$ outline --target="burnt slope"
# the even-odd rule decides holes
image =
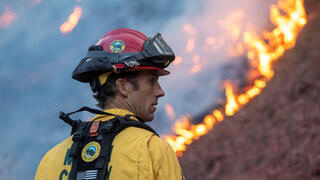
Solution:
[[[287,52],[275,65],[275,75],[273,79],[268,82],[267,86],[259,96],[254,99],[237,113],[233,117],[227,118],[210,132],[189,146],[183,156],[180,160],[186,179],[223,179],[221,180],[246,179],[262,180],[269,179],[320,179],[320,7],[320,2],[316,0],[306,0],[305,4],[308,12],[308,23],[299,35],[296,46]]]

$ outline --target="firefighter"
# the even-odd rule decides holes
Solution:
[[[101,113],[96,109],[97,114],[90,123],[90,129],[86,130],[76,127],[73,131],[73,135],[50,150],[41,161],[35,177],[36,180],[96,179],[124,180],[129,179],[162,179],[171,180],[184,179],[175,153],[170,145],[162,139],[149,127],[143,123],[153,120],[159,98],[165,95],[158,81],[158,77],[170,74],[165,68],[173,61],[175,57],[173,52],[159,33],[152,37],[148,38],[142,33],[132,29],[123,28],[113,30],[103,36],[95,45],[90,47],[87,56],[83,58],[73,72],[72,77],[80,82],[89,83],[98,106],[102,109]],[[111,141],[108,149],[104,143],[103,136],[99,134],[102,130],[101,123],[108,123],[116,119],[122,122],[132,121],[139,125],[129,126],[116,134]],[[87,133],[90,140],[83,138],[75,138]],[[98,166],[100,158],[105,166]],[[105,167],[100,169],[96,167]]]

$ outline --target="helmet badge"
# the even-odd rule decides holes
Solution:
[[[121,53],[125,48],[125,43],[121,40],[114,40],[110,45],[110,50],[115,53]]]

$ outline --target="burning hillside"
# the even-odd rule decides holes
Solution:
[[[260,95],[249,101],[241,110],[231,117],[225,117],[224,121],[215,125],[214,130],[188,146],[187,150],[180,159],[186,179],[320,179],[320,151],[318,145],[320,138],[319,114],[320,104],[320,78],[319,62],[320,54],[318,48],[320,44],[319,32],[320,26],[320,4],[315,0],[306,0],[305,4],[307,9],[308,17],[308,23],[301,32],[293,49],[287,52],[274,64],[273,77],[265,84],[256,83],[264,87]],[[226,83],[226,94],[235,95],[230,83]],[[239,96],[234,97],[227,104],[231,103],[239,105]],[[204,123],[209,121],[206,116]],[[288,45],[293,47],[293,43]]]
[[[215,124],[224,120],[225,116],[231,116],[255,97],[260,94],[263,88],[265,88],[268,80],[273,77],[274,73],[272,69],[272,63],[284,54],[285,51],[291,48],[295,45],[297,35],[302,28],[306,25],[307,21],[304,5],[302,0],[278,0],[278,3],[270,6],[270,19],[274,27],[271,31],[264,31],[262,36],[256,35],[255,31],[250,23],[244,28],[240,28],[238,20],[243,18],[244,14],[243,10],[238,10],[231,13],[227,18],[220,22],[220,25],[228,31],[237,47],[226,47],[231,56],[237,56],[244,55],[248,58],[249,65],[245,87],[239,88],[228,79],[224,82],[226,101],[224,107],[218,107],[205,116],[201,124],[194,125],[191,122],[190,117],[186,116],[176,122],[173,129],[176,135],[165,136],[165,138],[173,147],[176,151],[177,155],[181,156],[187,145],[212,129]],[[192,35],[197,34],[197,29],[189,25],[184,25],[182,29],[191,36],[188,40],[186,46],[186,52],[193,52],[195,41]],[[203,65],[200,61],[200,55],[196,54],[192,59],[194,66],[190,69],[189,73],[193,74],[198,72]],[[209,36],[205,39],[207,44],[214,44],[215,38]],[[173,113],[167,109],[167,112],[171,118]]]

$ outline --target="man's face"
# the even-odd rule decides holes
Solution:
[[[132,88],[131,87],[128,93],[127,100],[127,101],[130,107],[134,112],[132,113],[134,113],[145,121],[152,121],[154,117],[154,112],[156,111],[156,107],[158,103],[158,98],[164,96],[164,92],[161,87],[158,81],[158,77],[154,71],[141,71],[136,78],[136,79],[138,83],[138,89],[134,89],[132,85],[131,84]]]

